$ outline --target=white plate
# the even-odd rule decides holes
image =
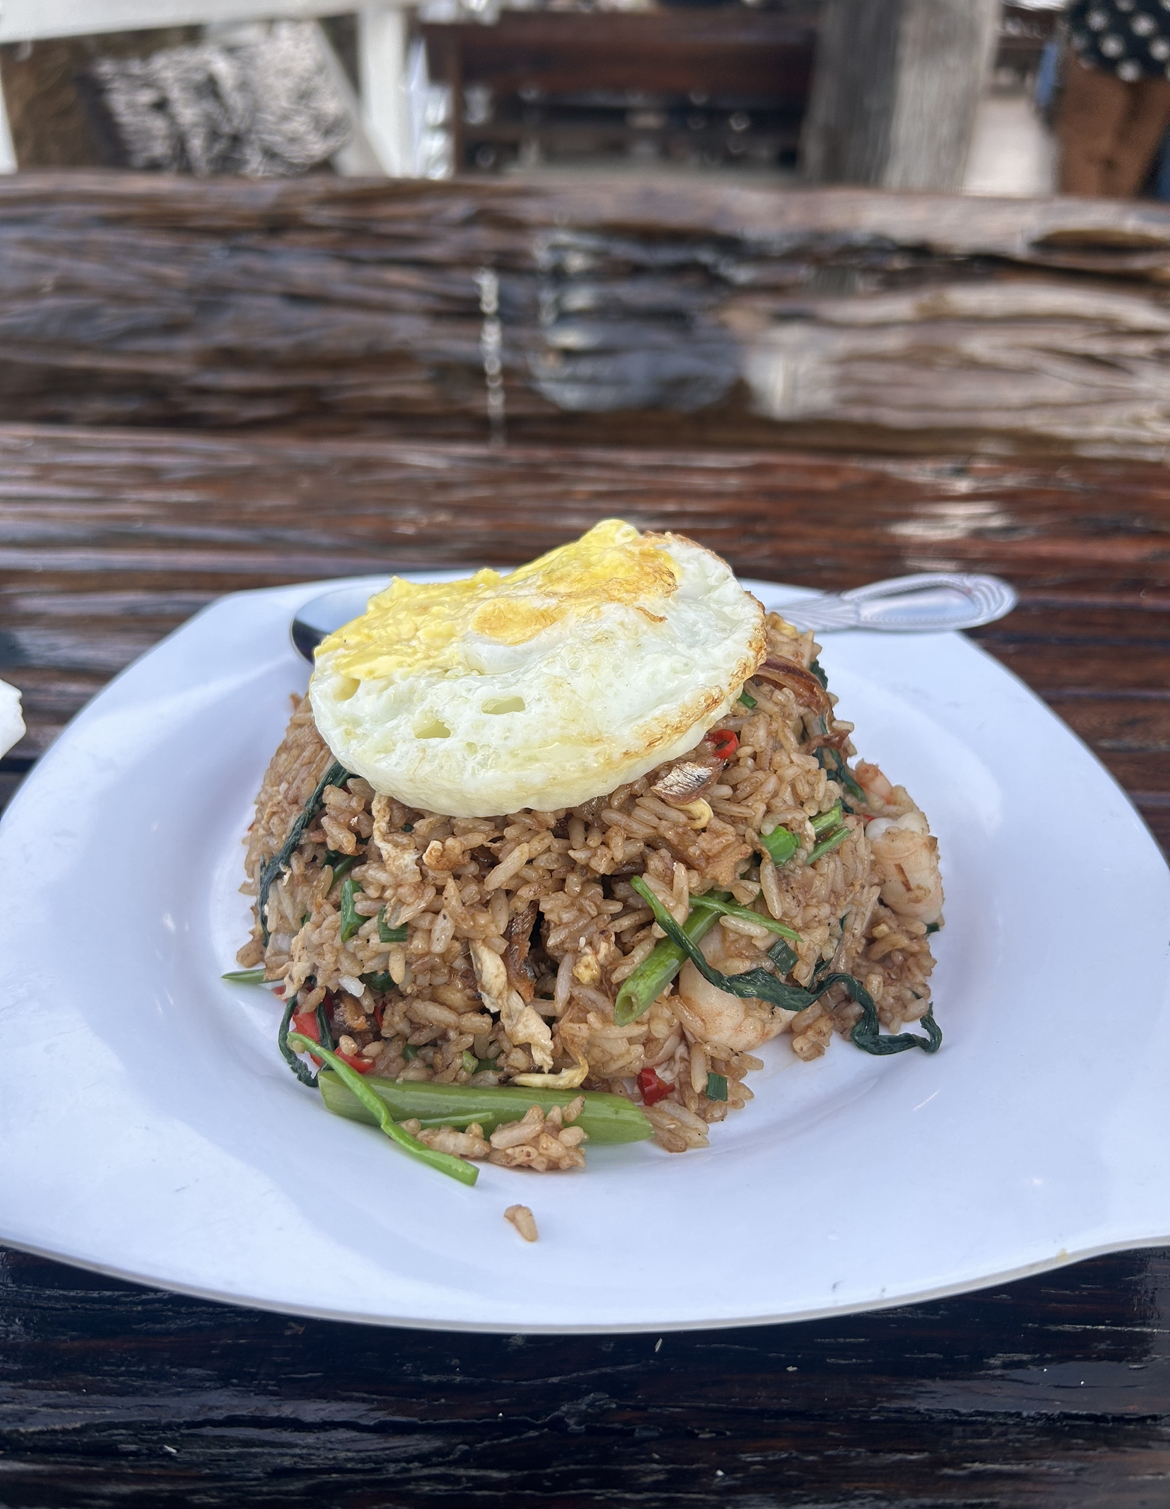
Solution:
[[[236,891],[252,797],[306,673],[287,640],[291,614],[322,583],[234,595],[216,602],[119,677],[73,723],[30,775],[0,827],[0,857],[9,893],[0,928],[5,980],[0,1016],[0,1238],[19,1247],[178,1290],[299,1313],[405,1325],[524,1331],[663,1329],[791,1319],[920,1299],[1042,1269],[1090,1253],[1170,1239],[1170,957],[1170,877],[1153,841],[1111,778],[1063,725],[1002,667],[958,636],[826,635],[823,661],[862,751],[907,785],[929,814],[944,855],[948,926],[938,940],[937,1014],[946,1038],[941,1052],[875,1059],[836,1039],[824,1059],[801,1065],[782,1040],[769,1046],[753,1104],[712,1130],[710,1150],[673,1157],[648,1144],[590,1150],[586,1173],[542,1176],[485,1166],[472,1190],[401,1157],[379,1133],[333,1117],[290,1074],[275,1049],[278,1003],[264,991],[220,983],[244,934],[248,907]],[[541,1240],[527,1246],[502,1215],[517,1200],[534,1208]],[[794,590],[748,582],[765,601],[793,600]]]

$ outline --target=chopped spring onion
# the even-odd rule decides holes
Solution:
[[[364,1078],[346,1064],[334,1053],[299,1033],[293,1033],[288,1035],[290,1044],[294,1043],[322,1058],[345,1088],[356,1098],[387,1137],[421,1162],[468,1185],[475,1185],[479,1170],[460,1158],[431,1149],[399,1127],[383,1100],[369,1088]]]
[[[461,1060],[463,1069],[469,1074],[478,1073],[479,1061],[476,1055],[468,1049],[462,1051]]]
[[[260,872],[257,911],[261,926],[263,942],[266,946],[270,938],[266,914],[269,890],[287,866],[301,839],[320,809],[327,786],[340,786],[349,778],[349,774],[340,763],[334,762],[324,773],[290,829],[280,850],[262,866]]]
[[[799,847],[799,841],[788,828],[778,827],[770,833],[760,835],[760,841],[773,863],[779,866],[789,861],[796,853]]]
[[[844,826],[831,833],[812,849],[807,858],[806,863],[811,864],[825,854],[839,846],[849,835],[850,830]]]
[[[383,943],[403,943],[407,941],[408,929],[405,924],[395,927],[388,926],[386,919],[386,909],[383,905],[378,914],[378,930],[379,940]]]
[[[706,1093],[707,1098],[712,1101],[726,1102],[728,1098],[728,1089],[726,1076],[710,1071],[707,1076]]]
[[[412,1061],[419,1056],[419,1051],[418,1046],[408,1043],[404,1046],[403,1053],[404,1059],[408,1062]]]
[[[520,1119],[535,1104],[547,1112],[557,1105],[563,1109],[580,1097],[585,1106],[574,1124],[585,1130],[592,1142],[613,1144],[643,1140],[653,1135],[654,1128],[637,1105],[618,1094],[573,1090],[529,1089],[517,1086],[478,1086],[431,1082],[403,1082],[370,1075],[362,1079],[362,1085],[379,1098],[396,1120],[418,1119],[423,1127],[451,1126],[460,1129],[477,1122],[487,1135],[502,1123]],[[318,1080],[327,1107],[334,1113],[357,1120],[372,1122],[365,1100],[356,1099],[340,1081],[326,1070]]]
[[[359,855],[346,855],[332,851],[328,851],[324,861],[332,867],[332,879],[330,889],[345,877],[359,861]]]
[[[388,971],[377,971],[361,974],[360,979],[374,990],[381,993],[387,993],[395,988],[395,982]]]
[[[937,920],[926,925],[926,934],[929,935],[936,933],[941,929],[942,924]],[[228,978],[226,975],[224,978]]]
[[[617,1025],[628,1025],[640,1018],[680,971],[685,958],[683,951],[668,939],[659,942],[648,956],[621,985],[615,1002],[614,1017]],[[709,907],[702,910],[693,906],[682,928],[686,936],[698,943],[718,921],[718,912]],[[643,894],[644,884],[638,878],[631,883]]]
[[[755,709],[758,704],[756,699],[750,694],[746,690],[742,690],[739,696],[738,701],[744,705],[747,709],[751,710]]]
[[[814,658],[810,663],[809,668],[811,672],[820,682],[823,688],[827,691],[828,688],[826,675],[818,659]]]
[[[848,834],[848,830],[839,826],[842,815],[842,807],[839,801],[827,812],[818,814],[810,820],[815,835],[829,834],[810,853],[806,862],[810,863],[842,842]],[[775,865],[782,865],[792,858],[799,850],[799,840],[788,828],[778,827],[772,833],[760,836],[761,842]]]
[[[768,915],[759,913],[748,907],[738,904],[730,897],[718,891],[692,897],[692,906],[710,909],[721,915],[737,918],[772,931],[781,937],[796,942],[801,942],[800,934]]]
[[[635,878],[631,883],[647,901],[658,924],[691,960],[702,975],[717,988],[737,997],[758,997],[787,1010],[799,1011],[805,1009],[835,984],[841,984],[863,1010],[863,1016],[853,1029],[851,1038],[855,1045],[872,1054],[889,1054],[916,1047],[933,1054],[941,1044],[942,1036],[929,1011],[922,1020],[929,1036],[922,1038],[909,1033],[881,1036],[875,1002],[855,977],[842,973],[828,973],[817,978],[813,991],[785,983],[762,967],[729,976],[713,968],[665,908],[654,893]]]
[[[220,977],[225,981],[236,983],[258,985],[263,984],[265,979],[265,971],[263,967],[226,972]]]
[[[355,910],[355,897],[362,893],[361,888],[354,880],[346,879],[342,885],[340,909],[341,924],[340,939],[343,943],[352,938],[367,919]]]

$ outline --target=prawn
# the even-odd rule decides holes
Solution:
[[[942,912],[944,898],[938,859],[937,840],[930,834],[926,816],[915,807],[899,816],[876,818],[868,824],[866,836],[882,885],[880,899],[895,915],[929,924],[938,921]]]
[[[734,1052],[751,1052],[786,1029],[796,1012],[773,1006],[758,998],[737,997],[714,987],[689,960],[680,972],[676,997],[672,1002],[676,1017],[692,1038],[714,1047]],[[699,945],[707,962],[722,973],[735,974],[753,966],[752,962],[726,949],[723,929],[717,925]]]
[[[913,800],[902,786],[894,787],[877,765],[864,761],[859,761],[854,770],[855,777],[865,794],[867,807],[879,818],[897,818],[916,809]]]

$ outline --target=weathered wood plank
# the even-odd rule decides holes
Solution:
[[[958,192],[1002,6],[995,0],[829,0],[824,4],[817,46],[815,76],[802,142],[803,167],[811,181]]]
[[[1128,1253],[959,1299],[825,1322],[725,1332],[636,1337],[504,1338],[382,1331],[240,1311],[134,1287],[10,1252],[0,1264],[0,1329],[9,1384],[0,1384],[0,1432],[6,1503],[70,1509],[113,1502],[293,1505],[328,1503],[456,1506],[481,1501],[575,1509],[604,1504],[655,1509],[718,1501],[781,1506],[858,1503],[1011,1506],[1059,1501],[1063,1509],[1154,1509],[1170,1459],[1170,1373],[1161,1357],[1170,1277],[1166,1254]]]
[[[488,437],[476,273],[487,266],[500,276],[507,434],[528,442],[741,447],[783,444],[904,450],[1161,456],[1170,437],[1170,326],[1161,291],[1170,272],[1170,211],[1153,204],[967,199],[927,195],[687,186],[367,183],[327,178],[243,183],[71,173],[21,176],[0,185],[0,401],[9,420],[225,428],[295,425],[323,432],[483,439]]]

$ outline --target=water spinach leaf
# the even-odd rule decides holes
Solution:
[[[928,1053],[934,1053],[941,1044],[942,1035],[929,1011],[922,1020],[928,1036],[924,1038],[908,1033],[884,1036],[880,1034],[876,1006],[872,997],[852,975],[836,972],[818,976],[811,991],[787,984],[763,968],[756,968],[729,977],[712,967],[641,878],[637,877],[630,882],[654,912],[655,920],[671,940],[683,950],[703,976],[718,989],[741,998],[756,997],[787,1010],[798,1011],[805,1009],[838,982],[862,1008],[863,1014],[851,1033],[851,1039],[857,1047],[872,1054],[885,1055],[917,1047]]]
[[[296,1004],[295,995],[286,1004],[278,1032],[278,1044],[281,1054],[300,1082],[311,1088],[317,1088],[317,1077],[292,1049],[289,1043],[289,1028]]]
[[[290,1033],[288,1042],[322,1058],[345,1087],[373,1117],[385,1135],[413,1157],[433,1168],[468,1185],[475,1185],[479,1171],[472,1165],[453,1155],[436,1151],[403,1130],[393,1119],[386,1105],[367,1085],[362,1075],[353,1070],[331,1051],[298,1033]]]
[[[267,903],[271,887],[287,867],[304,834],[320,810],[325,789],[329,786],[341,786],[350,775],[339,762],[334,762],[324,773],[299,814],[292,824],[280,850],[261,867],[259,880],[258,911],[263,941],[266,947],[270,936],[267,924]]]

